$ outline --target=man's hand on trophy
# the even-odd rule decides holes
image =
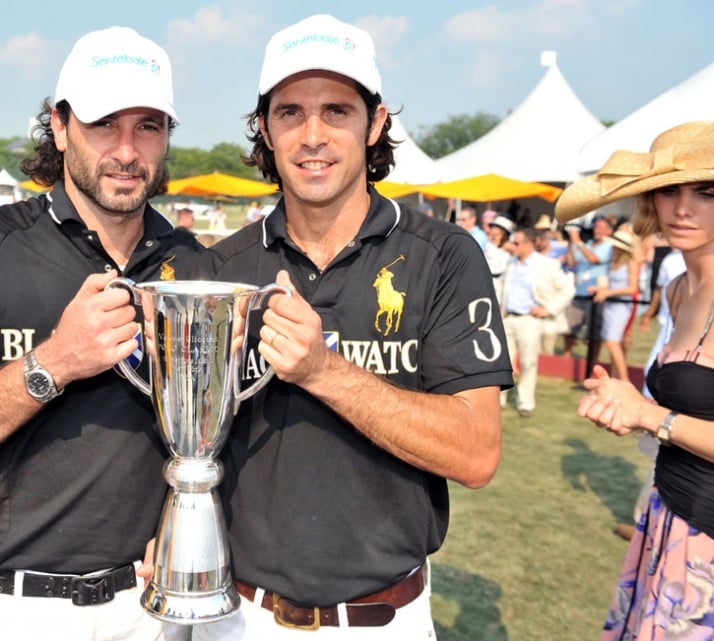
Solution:
[[[289,296],[277,294],[270,297],[268,307],[263,316],[264,324],[260,332],[261,341],[259,345],[259,352],[273,367],[279,379],[305,387],[310,379],[319,373],[330,352],[326,346],[320,317],[297,291],[291,281],[287,271],[282,270],[277,274],[276,283],[291,290],[293,295]]]
[[[93,274],[88,277],[65,309],[51,337],[37,348],[38,360],[53,374],[57,386],[61,388],[71,381],[88,378],[106,370],[131,354],[138,346],[136,339],[138,325],[135,321],[135,309],[130,303],[130,293],[122,288],[103,289],[117,274],[115,270],[107,273]]]
[[[145,549],[145,555],[142,564],[137,568],[136,573],[138,578],[144,578],[144,588],[148,587],[148,585],[152,578],[153,572],[153,562],[154,554],[155,538],[151,538],[148,542]]]

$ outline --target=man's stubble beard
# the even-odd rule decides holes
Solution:
[[[165,193],[168,180],[168,170],[165,157],[161,162],[154,177],[150,180],[149,172],[143,167],[136,172],[136,162],[125,166],[115,162],[106,162],[99,165],[93,174],[82,158],[75,155],[68,149],[64,160],[69,174],[77,189],[107,212],[120,215],[132,213],[142,208],[148,200],[157,195]],[[102,176],[111,172],[123,173],[137,173],[143,181],[143,187],[138,194],[133,195],[134,189],[116,188],[112,193],[108,193],[103,190],[100,184]]]

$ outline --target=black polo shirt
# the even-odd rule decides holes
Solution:
[[[412,467],[376,446],[304,390],[274,378],[262,392],[243,404],[223,454],[227,475],[219,489],[225,495],[235,577],[304,604],[325,606],[390,586],[442,545],[448,525],[447,481]],[[283,200],[262,223],[251,225],[206,251],[201,258],[201,276],[264,285],[274,281],[278,270],[286,268],[300,293],[320,315],[327,344],[346,358],[403,388],[447,394],[484,386],[509,387],[512,383],[511,367],[489,270],[482,252],[470,235],[456,225],[432,219],[384,198],[371,189],[372,205],[359,234],[322,273],[288,238]],[[253,342],[246,362],[249,376],[263,370]]]
[[[0,569],[27,569],[57,573],[84,573],[143,558],[146,543],[154,534],[167,486],[161,471],[167,452],[157,432],[151,402],[113,369],[93,378],[68,384],[63,393],[0,445]],[[96,233],[84,225],[59,181],[48,195],[0,208],[0,359],[3,364],[19,358],[50,335],[66,306],[89,274],[118,268],[100,244]],[[203,248],[187,234],[174,233],[172,224],[147,204],[144,233],[123,273],[136,281],[186,277],[189,259]]]

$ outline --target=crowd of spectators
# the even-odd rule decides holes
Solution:
[[[645,323],[658,312],[657,275],[660,264],[670,248],[654,236],[643,241],[633,234],[627,217],[614,215],[594,216],[588,223],[561,225],[549,214],[532,215],[529,209],[518,215],[520,208],[512,204],[505,212],[488,207],[479,213],[477,205],[468,204],[450,213],[450,219],[470,232],[485,254],[506,326],[528,324],[528,336],[537,334],[539,343],[537,351],[529,339],[527,359],[523,353],[524,340],[508,343],[515,370],[522,378],[527,360],[526,388],[532,390],[533,361],[541,354],[566,356],[585,355],[574,351],[580,345],[596,363],[599,359],[604,344],[613,377],[629,380],[628,350],[631,346],[632,330],[639,315]],[[522,399],[517,388],[515,404],[522,417],[530,416],[534,407],[534,398],[530,390]],[[565,279],[544,279],[543,265],[558,265]],[[517,300],[520,295],[520,308],[509,308],[509,300]],[[534,256],[547,257],[551,262],[544,263]],[[568,298],[566,306],[562,305],[564,294]],[[514,272],[519,278],[505,277]]]

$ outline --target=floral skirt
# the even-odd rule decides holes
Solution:
[[[714,641],[714,539],[690,526],[666,507],[655,488],[650,497],[649,506],[638,523],[628,549],[614,599],[607,617],[601,641]]]

